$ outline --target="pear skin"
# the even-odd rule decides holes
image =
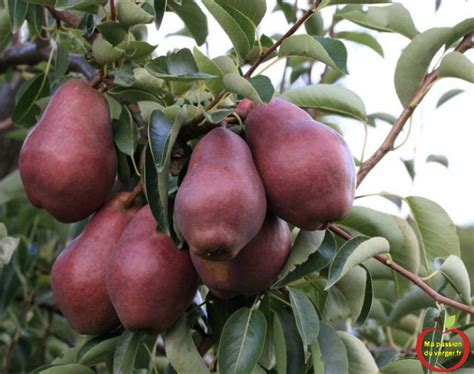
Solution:
[[[167,235],[156,232],[156,223],[149,206],[144,206],[125,230],[111,259],[107,271],[107,289],[115,309],[123,326],[128,330],[160,333],[168,329],[190,305],[197,290],[198,278],[190,259],[188,251],[178,249],[173,242]]]
[[[230,298],[238,294],[246,296],[251,296],[264,291],[274,283],[286,261],[291,249],[291,235],[288,224],[269,212],[262,227],[256,237],[245,246],[234,259],[227,261],[210,261],[191,254],[192,261],[201,279],[217,297],[224,299]]]
[[[67,245],[54,262],[51,274],[51,283],[56,302],[59,308],[73,328],[81,334],[99,334],[107,332],[118,325],[119,321],[106,290],[106,270],[110,256],[114,251],[123,231],[137,211],[136,207],[124,210],[123,205],[130,193],[119,193],[97,212],[80,235]]]
[[[349,212],[353,202],[356,184],[355,165],[350,151],[344,139],[332,129],[312,119],[305,111],[290,103],[280,99],[275,99],[268,105],[253,105],[246,119],[246,138],[253,155],[257,169],[264,184],[270,209],[281,218],[298,227],[307,230],[314,230],[322,228],[328,223],[341,219]]]
[[[107,102],[103,95],[83,80],[69,80],[62,85],[52,97],[42,117],[24,142],[20,156],[20,171],[27,196],[33,205],[45,209],[61,222],[75,222],[87,217],[101,206],[110,195],[117,168],[117,159],[113,141],[113,131]]]
[[[249,148],[239,136],[222,126],[211,131],[200,140],[192,155],[186,176],[178,190],[175,203],[175,221],[188,244],[192,253],[214,261],[228,260],[236,256],[241,249],[257,234],[264,221],[266,209],[266,201],[264,189],[255,167]]]

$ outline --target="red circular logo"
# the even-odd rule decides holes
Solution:
[[[450,329],[443,332],[433,327],[422,331],[418,338],[416,348],[418,357],[421,362],[423,366],[434,372],[452,372],[462,367],[466,362],[469,356],[470,352],[470,345],[468,336],[462,331],[458,329]],[[430,352],[429,348],[432,348],[434,343],[429,341],[425,340],[426,335],[434,331],[438,331],[443,334],[454,333],[458,335],[462,340],[462,347],[453,347],[457,350],[453,353],[457,353],[457,356],[461,356],[460,360],[453,366],[449,368],[439,368],[434,366],[429,363],[425,356],[428,356],[427,352]],[[456,354],[453,354],[454,357]]]

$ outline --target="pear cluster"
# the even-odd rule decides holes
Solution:
[[[329,223],[340,219],[348,213],[352,205],[355,192],[355,165],[348,147],[342,137],[330,128],[313,120],[307,112],[286,101],[276,98],[268,105],[256,105],[247,100],[240,103],[237,109],[246,119],[246,141],[229,129],[222,127],[214,129],[202,138],[193,151],[187,173],[177,193],[175,202],[174,219],[189,247],[192,262],[201,279],[215,295],[221,298],[229,298],[239,294],[254,295],[270,287],[277,278],[289,255],[291,246],[291,235],[288,224],[307,230],[315,230],[323,228]]]
[[[80,333],[101,334],[122,324],[128,330],[162,332],[169,328],[192,302],[198,286],[198,277],[217,297],[227,299],[239,294],[248,296],[257,294],[267,289],[275,282],[289,255],[291,247],[290,224],[305,230],[316,230],[346,215],[352,204],[355,191],[355,169],[353,160],[345,141],[331,129],[315,121],[303,110],[281,99],[274,99],[270,104],[258,105],[244,100],[236,110],[246,110],[246,140],[225,127],[216,128],[202,137],[194,149],[186,174],[177,192],[174,207],[174,220],[186,243],[185,250],[179,250],[168,236],[156,231],[156,222],[149,207],[128,206],[129,192],[112,193],[117,168],[117,161],[108,106],[102,94],[80,80],[70,80],[60,87],[50,101],[42,117],[25,141],[20,156],[20,172],[28,198],[36,207],[44,208],[61,222],[75,222],[93,215],[83,232],[65,247],[54,263],[51,275],[52,288],[58,306],[71,325]]]
[[[113,131],[107,103],[103,95],[81,80],[70,80],[61,86],[51,99],[42,117],[25,141],[20,156],[20,172],[27,195],[34,205],[45,209],[61,222],[76,222],[94,214],[81,234],[66,246],[54,262],[51,273],[51,285],[58,307],[74,329],[82,334],[99,334],[107,332],[121,324],[128,330],[162,332],[170,327],[192,302],[198,286],[198,279],[188,252],[179,250],[167,235],[157,233],[155,220],[149,207],[125,207],[130,194],[122,192],[113,195],[113,185],[117,171],[117,160],[113,140]]]

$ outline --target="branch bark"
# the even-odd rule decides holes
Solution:
[[[403,276],[408,279],[422,290],[429,296],[438,303],[450,306],[464,312],[474,315],[474,307],[472,306],[466,305],[446,297],[437,292],[433,289],[422,279],[396,263],[387,256],[382,255],[373,256],[376,260],[389,267]],[[331,224],[328,229],[340,237],[345,240],[349,240],[353,238],[351,234],[335,224]]]
[[[21,45],[12,47],[6,50],[0,57],[0,74],[4,73],[10,67],[25,65],[33,66],[43,61],[47,61],[51,50],[50,46],[43,46],[33,43],[26,43]],[[76,54],[69,54],[69,70],[82,73],[89,80],[93,78],[97,73],[95,69],[90,65],[82,55]]]
[[[388,153],[394,149],[395,141],[405,125],[414,112],[416,108],[430,89],[432,85],[438,78],[438,69],[436,69],[427,75],[410,102],[403,110],[384,141],[374,154],[360,166],[357,176],[357,185],[358,187],[368,174],[382,159]],[[472,32],[465,36],[461,42],[455,50],[462,53],[473,47],[473,43],[474,33]]]
[[[80,19],[73,14],[67,11],[59,11],[55,9],[51,6],[45,6],[48,10],[56,20],[59,20],[70,26],[74,28],[79,28],[81,21]]]

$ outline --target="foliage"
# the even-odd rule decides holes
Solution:
[[[379,119],[393,125],[397,118],[387,113],[368,113],[362,99],[338,81],[347,73],[347,42],[359,43],[382,55],[390,46],[381,46],[376,37],[379,31],[399,34],[407,41],[395,70],[395,87],[402,106],[415,108],[419,103],[417,96],[435,57],[442,53],[436,80],[449,76],[473,82],[473,63],[456,48],[464,35],[474,31],[473,18],[452,27],[418,30],[407,9],[389,1],[327,0],[315,2],[315,13],[305,25],[306,32],[280,40],[278,35],[269,36],[258,27],[263,18],[282,11],[291,28],[302,12],[293,2],[278,0],[275,9],[267,9],[266,0],[184,0],[124,1],[76,0],[5,0],[0,11],[0,84],[6,84],[19,74],[26,79],[16,94],[16,102],[11,115],[21,141],[37,121],[53,92],[67,79],[100,71],[103,78],[98,85],[104,91],[110,108],[119,163],[118,178],[129,191],[142,179],[146,198],[161,230],[182,246],[182,239],[173,222],[173,203],[193,147],[204,133],[225,120],[238,135],[244,132],[236,105],[245,97],[264,104],[276,95],[307,109],[313,117],[325,122],[328,114],[353,118],[360,123],[378,127]],[[422,373],[420,362],[410,359],[422,322],[428,327],[447,312],[456,316],[458,327],[474,339],[474,332],[468,313],[439,306],[409,281],[373,258],[383,254],[414,274],[426,278],[430,287],[451,299],[471,305],[473,293],[472,228],[460,228],[461,244],[453,222],[439,204],[419,196],[386,196],[400,202],[398,216],[356,206],[340,225],[354,237],[345,243],[328,230],[309,232],[294,228],[292,253],[271,290],[251,298],[239,297],[226,301],[214,298],[203,285],[198,292],[205,303],[196,303],[165,333],[158,336],[119,330],[102,336],[80,336],[72,330],[54,304],[49,278],[52,262],[64,246],[81,232],[87,222],[61,224],[27,202],[17,170],[0,180],[0,363],[7,372],[81,373],[102,372],[127,373],[159,372],[204,373],[217,369],[223,373],[369,373]],[[214,18],[231,42],[227,55],[210,57],[200,48],[174,50],[158,57],[143,32],[146,24],[152,24],[163,34],[162,20],[174,12],[185,23],[183,33],[202,47],[208,36],[208,14]],[[286,60],[284,82],[277,88],[263,71],[250,78],[243,73],[261,60]],[[37,56],[18,67],[6,57],[22,48],[15,35],[20,29],[25,31],[27,45]],[[313,65],[326,66],[320,82],[309,85]],[[438,101],[437,108],[462,92],[458,89],[446,92]],[[445,156],[432,154],[427,161],[450,166]],[[333,16],[331,23],[325,25],[320,13]],[[276,42],[278,48],[266,54]],[[436,365],[450,364],[439,359]],[[467,367],[474,368],[472,358]]]

